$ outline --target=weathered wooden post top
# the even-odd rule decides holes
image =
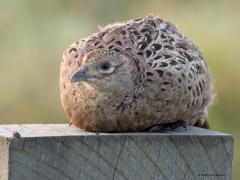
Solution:
[[[115,134],[82,132],[77,128],[69,126],[65,124],[53,125],[0,125],[0,180],[64,180],[93,179],[129,179],[133,180],[164,179],[231,179],[231,166],[233,154],[233,135],[189,126],[186,132],[181,128],[170,132],[162,133],[122,133]]]

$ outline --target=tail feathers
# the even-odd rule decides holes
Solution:
[[[194,125],[196,127],[205,128],[206,129],[210,129],[210,126],[207,120],[203,121],[205,122],[200,122],[202,121],[201,120],[197,121]]]

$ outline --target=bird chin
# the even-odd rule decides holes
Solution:
[[[97,80],[94,78],[90,78],[86,81],[82,81],[79,83],[81,83],[88,89],[94,90],[97,91],[95,90],[100,91],[102,89],[100,84],[99,84],[98,80]]]
[[[81,82],[83,85],[84,86],[89,90],[94,90],[95,92],[96,86],[95,84],[88,81],[83,81]]]

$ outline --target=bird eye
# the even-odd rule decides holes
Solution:
[[[114,66],[109,62],[105,62],[101,64],[99,68],[100,68],[99,71],[101,73],[106,74],[110,74],[114,71],[116,67]]]
[[[106,63],[108,62],[104,63],[101,65],[101,68],[103,71],[107,71],[110,67],[110,63]]]

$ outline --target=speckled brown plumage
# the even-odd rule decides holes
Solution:
[[[65,50],[61,64],[60,73],[60,86],[62,102],[66,113],[73,124],[87,131],[119,132],[120,131],[140,131],[155,124],[171,123],[176,121],[183,120],[192,125],[202,126],[206,126],[207,110],[209,104],[212,99],[212,87],[210,75],[207,65],[197,47],[188,39],[177,30],[175,26],[157,17],[152,16],[148,16],[144,18],[132,20],[107,26],[100,31],[73,44]]]

